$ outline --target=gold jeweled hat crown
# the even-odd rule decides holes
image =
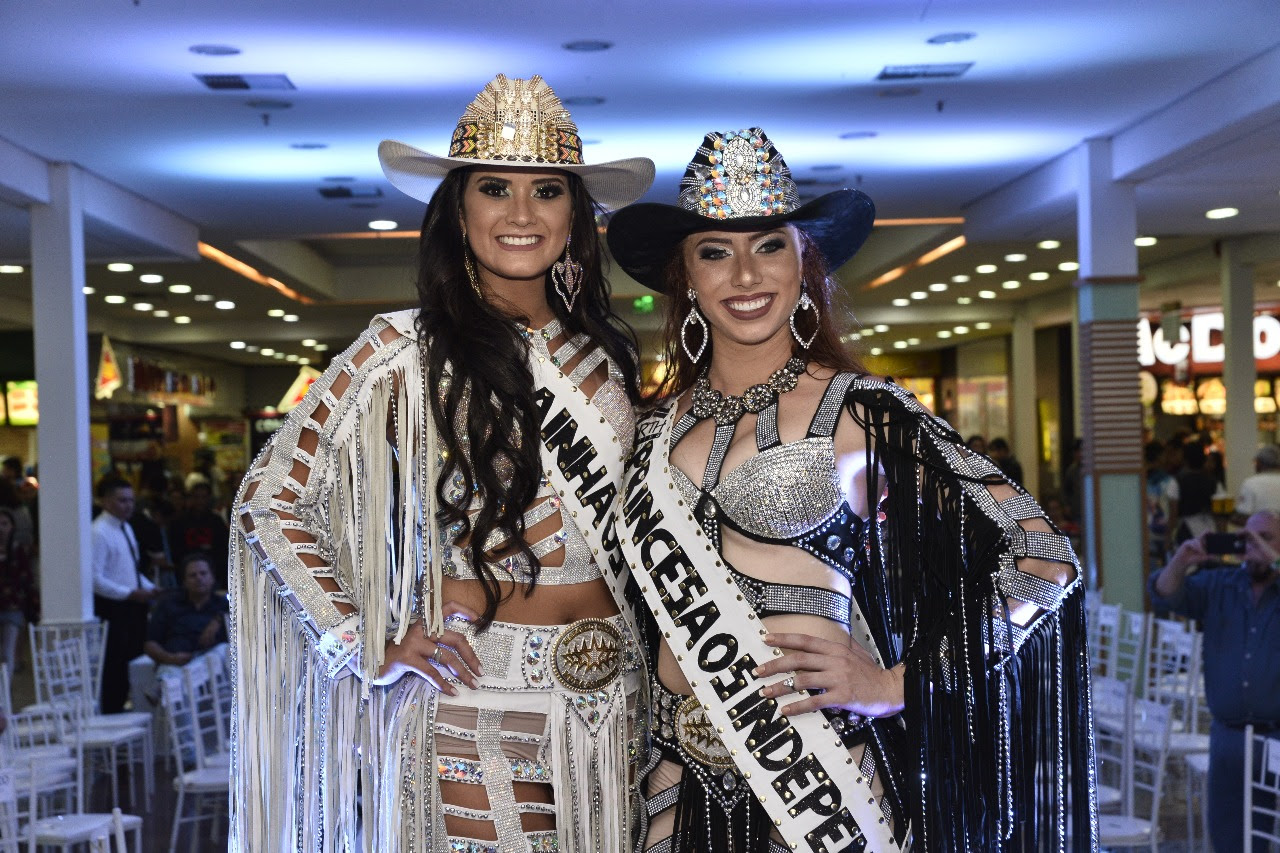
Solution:
[[[465,109],[453,132],[447,156],[434,155],[400,141],[384,140],[379,147],[379,157],[385,176],[401,191],[418,200],[428,202],[441,179],[452,170],[472,166],[519,166],[554,169],[578,175],[595,201],[607,209],[616,209],[635,201],[647,191],[654,178],[654,165],[648,158],[632,158],[588,166],[583,160],[581,139],[576,126],[560,99],[541,77],[513,78],[500,74],[490,81]]]
[[[799,206],[797,188],[784,159],[759,127],[744,130],[708,133],[682,178],[678,204],[686,210],[717,220],[754,216],[788,214]]]

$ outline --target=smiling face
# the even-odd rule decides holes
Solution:
[[[723,350],[722,342],[750,346],[767,345],[790,354],[791,338],[788,320],[799,299],[802,279],[802,256],[797,230],[787,225],[773,230],[754,233],[711,231],[696,233],[685,239],[681,250],[690,283],[697,295],[698,306],[710,325],[717,350]]]
[[[462,197],[462,220],[479,275],[487,287],[500,290],[533,285],[541,288],[547,271],[564,252],[571,222],[572,203],[566,174],[542,169],[513,168],[484,168],[468,174]]]

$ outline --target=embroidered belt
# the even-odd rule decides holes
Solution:
[[[638,672],[641,664],[635,641],[623,618],[615,616],[607,618],[585,618],[566,625],[540,626],[495,622],[478,635],[464,619],[452,616],[445,626],[466,635],[484,668],[485,674],[478,682],[481,689],[512,690],[566,690],[587,694],[598,692],[623,675]]]

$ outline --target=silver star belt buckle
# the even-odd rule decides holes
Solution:
[[[681,702],[676,711],[674,728],[677,741],[688,754],[705,766],[718,770],[724,770],[734,766],[733,758],[716,733],[701,704],[696,696],[689,696]]]
[[[622,670],[624,655],[624,639],[619,629],[610,622],[599,619],[584,619],[573,623],[558,635],[552,646],[550,655],[553,674],[562,685],[579,692],[592,692],[600,689],[614,680]]]

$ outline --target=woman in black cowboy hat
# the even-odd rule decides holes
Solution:
[[[231,584],[236,695],[232,848],[245,850],[542,851],[623,853],[634,840],[629,783],[637,771],[632,741],[643,678],[630,619],[620,611],[625,564],[604,528],[633,434],[637,389],[633,344],[610,310],[595,222],[595,202],[617,207],[639,198],[652,181],[653,164],[644,159],[585,166],[576,127],[545,81],[496,77],[460,118],[444,158],[389,140],[379,148],[384,172],[396,187],[427,204],[419,251],[418,309],[379,316],[315,383],[250,471],[239,496]]]
[[[1070,818],[1079,850],[1093,847],[1092,765],[1082,588],[1076,556],[1029,496],[894,383],[868,375],[841,344],[830,273],[851,258],[871,231],[875,206],[862,192],[841,189],[801,206],[786,164],[762,130],[708,134],[682,180],[677,206],[640,204],[620,210],[609,223],[608,242],[622,268],[666,297],[669,399],[641,421],[619,504],[617,534],[636,571],[652,679],[654,750],[643,786],[650,817],[644,849],[670,851],[896,850],[1029,850],[1063,841]]]

